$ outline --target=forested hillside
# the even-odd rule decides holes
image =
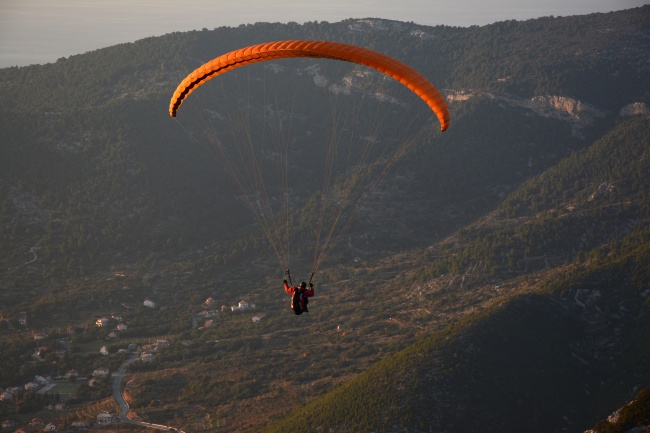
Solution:
[[[72,369],[88,374],[101,366],[114,370],[129,357],[119,350],[164,340],[151,362],[137,361],[129,366],[127,395],[134,417],[191,431],[512,432],[607,430],[603,418],[650,386],[649,320],[650,86],[650,6],[613,13],[502,22],[483,27],[455,28],[373,19],[282,24],[266,23],[166,35],[63,58],[52,64],[0,69],[0,352],[0,388],[26,384],[36,376],[62,377]],[[379,150],[376,162],[355,162],[360,173],[383,173],[370,187],[342,200],[348,172],[341,170],[333,181],[331,203],[359,200],[332,219],[354,216],[313,277],[317,288],[308,313],[294,318],[281,287],[284,268],[268,245],[264,224],[249,211],[255,201],[237,186],[217,150],[201,138],[219,133],[226,130],[224,145],[237,150],[236,134],[264,150],[258,164],[270,172],[279,154],[264,141],[276,133],[284,142],[297,186],[286,191],[276,185],[263,191],[271,203],[296,198],[287,224],[292,232],[291,268],[296,280],[310,276],[315,227],[331,209],[319,207],[324,193],[314,187],[324,175],[324,139],[384,144],[405,143],[385,174],[376,168],[388,158]],[[362,46],[394,57],[418,70],[442,91],[452,112],[450,129],[441,134],[436,119],[411,92],[365,67],[314,60],[282,61],[222,78],[223,93],[207,95],[200,110],[209,120],[188,125],[180,119],[200,96],[191,94],[176,120],[168,117],[169,100],[178,83],[198,65],[231,50],[260,42],[285,39],[331,40]],[[107,382],[95,387],[78,383],[67,413],[41,412],[43,398],[32,392],[0,403],[0,418],[33,418],[33,414],[69,422],[94,414],[111,393]],[[118,317],[128,324],[116,337],[95,323],[102,317]],[[228,104],[242,113],[244,129],[227,114]],[[243,300],[255,307],[245,311],[230,308]],[[331,159],[335,165],[358,150]],[[206,133],[208,121],[218,126]]]

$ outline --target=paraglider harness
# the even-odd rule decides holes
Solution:
[[[306,290],[307,284],[303,282],[300,286],[294,288],[291,301],[291,306],[292,310],[295,315],[301,315],[304,311],[302,307],[302,300],[304,291]],[[290,285],[293,286],[289,270],[288,268],[285,273],[288,277]],[[304,302],[306,311],[306,305],[309,299],[305,298]],[[313,277],[314,273],[313,272],[310,278],[310,284]]]

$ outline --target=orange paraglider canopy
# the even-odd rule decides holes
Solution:
[[[351,62],[367,66],[393,78],[407,87],[427,103],[437,116],[441,124],[441,130],[445,131],[449,127],[450,118],[447,105],[441,93],[421,74],[409,66],[389,56],[367,49],[347,44],[325,41],[288,40],[260,44],[239,49],[220,56],[206,63],[188,75],[178,86],[170,102],[169,112],[172,117],[176,117],[177,111],[185,98],[198,87],[207,81],[230,70],[253,63],[283,58],[300,57],[308,57],[323,58]]]

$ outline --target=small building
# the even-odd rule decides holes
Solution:
[[[103,346],[100,348],[100,352],[101,354],[106,356],[110,354],[109,353],[107,346]]]
[[[87,429],[91,427],[92,426],[92,422],[88,421],[73,421],[71,424],[72,427],[80,429]]]
[[[27,325],[27,313],[25,312],[20,312],[18,318],[19,325],[20,325],[24,326]]]
[[[117,325],[116,329],[119,331],[123,331],[128,329],[127,325],[121,322]]]
[[[44,339],[46,337],[45,333],[39,332],[33,334],[33,339],[36,341]]]
[[[78,377],[79,375],[78,371],[74,369],[72,369],[68,371],[64,376],[65,379],[69,379],[73,377]]]
[[[6,401],[11,399],[12,397],[13,399],[13,395],[12,393],[8,391],[3,391],[5,392],[0,393],[0,401]]]
[[[51,382],[51,378],[48,376],[47,378],[39,375],[37,375],[34,377],[34,381],[43,386],[46,385]]]
[[[107,377],[109,374],[109,369],[105,368],[97,368],[99,369],[95,369],[92,374],[93,377]]]
[[[31,426],[42,426],[44,425],[44,421],[42,419],[38,418],[33,418],[31,422],[28,424]]]
[[[96,422],[97,425],[101,425],[110,424],[114,422],[114,418],[113,415],[106,412],[97,415]]]
[[[149,299],[145,299],[144,304],[143,302],[144,306],[145,306],[149,308],[155,308],[156,304],[155,302]]]
[[[46,424],[43,430],[44,432],[48,432],[57,430],[57,428],[56,424],[49,422],[51,423]]]
[[[109,323],[109,319],[105,317],[104,317],[96,320],[96,326],[100,327],[104,327],[108,325]]]
[[[31,381],[33,382],[29,382],[23,386],[27,390],[32,390],[40,388],[40,386],[38,383]]]
[[[0,425],[1,428],[4,429],[10,429],[15,427],[16,426],[16,422],[13,420],[4,420]]]
[[[204,302],[203,305],[206,307],[210,307],[216,304],[216,302],[212,297],[208,297]]]

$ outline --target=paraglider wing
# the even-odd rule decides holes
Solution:
[[[441,130],[446,131],[450,121],[448,108],[442,95],[426,78],[409,66],[389,56],[367,49],[347,44],[325,41],[288,40],[259,44],[236,50],[218,57],[206,63],[188,75],[177,88],[170,102],[169,112],[172,117],[176,117],[177,111],[185,98],[197,88],[207,81],[230,70],[253,63],[283,58],[300,57],[310,57],[331,59],[351,62],[367,66],[391,77],[400,82],[420,97],[436,114],[441,124]]]

